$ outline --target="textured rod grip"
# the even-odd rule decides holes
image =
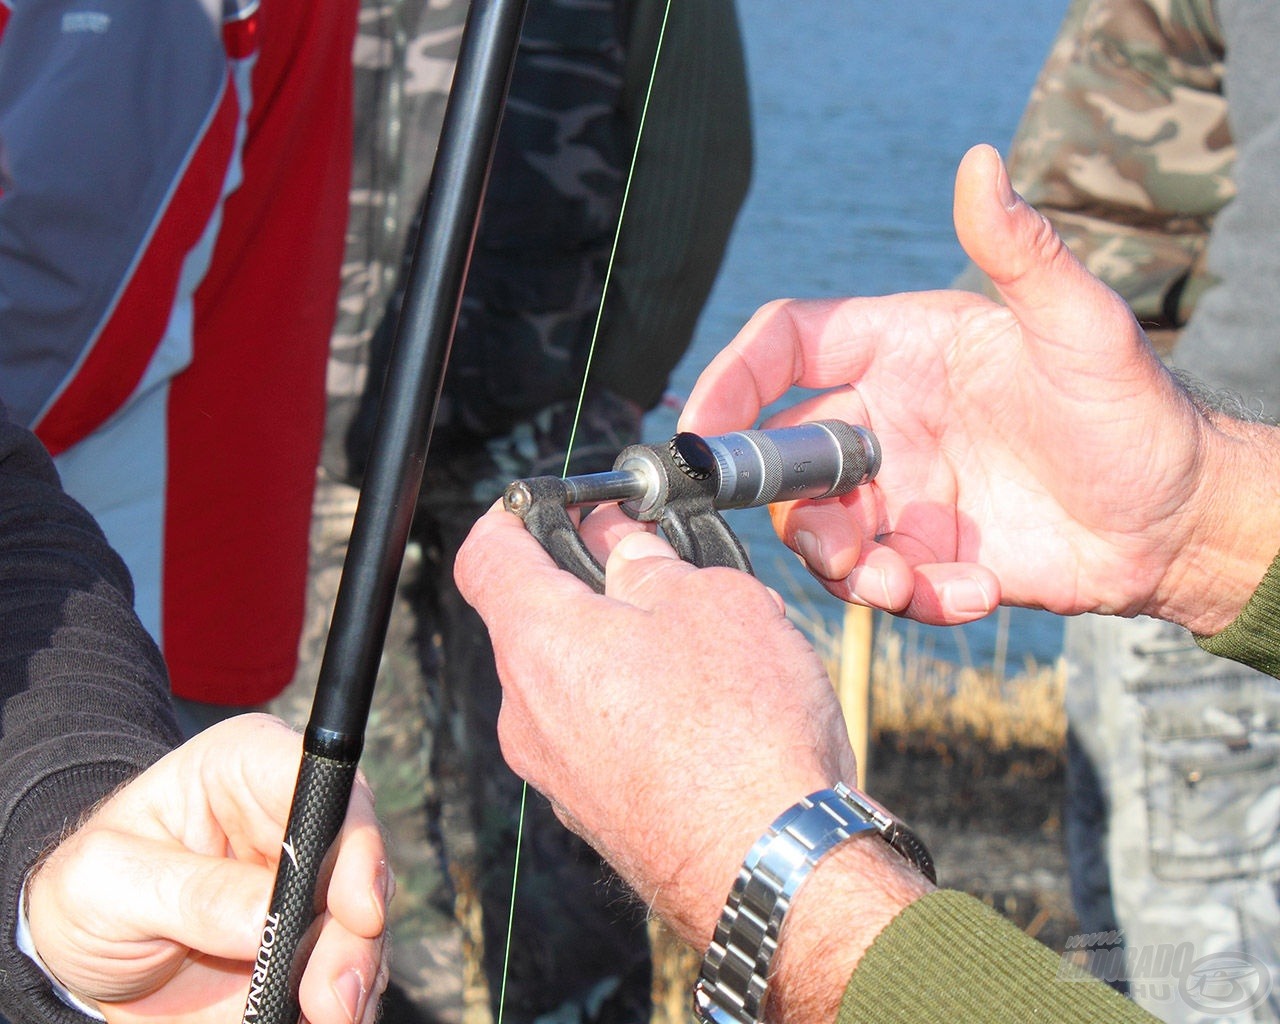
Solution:
[[[304,753],[285,835],[272,898],[263,931],[242,1020],[244,1024],[297,1024],[300,1017],[298,990],[301,976],[317,934],[314,928],[321,899],[317,899],[321,869],[341,827],[350,798],[357,765]]]

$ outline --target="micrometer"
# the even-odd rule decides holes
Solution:
[[[504,490],[504,508],[518,515],[560,567],[571,572],[600,592],[604,590],[604,570],[585,545],[568,513],[568,508],[617,502],[635,520],[657,523],[682,559],[699,566],[728,566],[752,572],[744,547],[722,517],[719,510],[751,507],[775,502],[840,496],[872,480],[880,467],[881,449],[870,430],[835,420],[824,420],[787,428],[742,431],[707,437],[684,431],[662,445],[631,445],[620,452],[610,472],[564,477],[537,477],[514,481]]]

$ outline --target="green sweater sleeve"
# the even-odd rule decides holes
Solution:
[[[959,1024],[1026,1024],[1037,1021],[1088,1024],[1152,1024],[1156,1019],[1106,985],[1087,976],[974,898],[953,890],[939,890],[910,904],[874,941],[846,987],[837,1024]]]
[[[1205,650],[1212,654],[1237,661],[1280,679],[1280,554],[1277,554],[1254,594],[1236,619],[1220,632],[1212,636],[1197,636],[1196,641]]]

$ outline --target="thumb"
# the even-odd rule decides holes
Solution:
[[[189,949],[220,959],[247,962],[253,959],[271,891],[272,874],[268,867],[175,849],[172,844],[100,828],[70,838],[32,879],[28,904],[31,932],[42,958],[69,989],[98,1000],[117,1001],[134,998],[164,982]]]
[[[1086,270],[1069,249],[1047,219],[1013,191],[1005,165],[994,147],[982,145],[969,149],[957,170],[954,200],[954,222],[959,241],[974,263],[986,273],[1011,311],[1026,328],[1041,338],[1093,342],[1101,347],[1113,331],[1119,306],[1122,323],[1131,317],[1120,298]]]
[[[670,587],[685,576],[696,571],[695,567],[683,561],[669,543],[658,535],[646,531],[631,533],[621,538],[610,553],[606,566],[606,596],[645,609],[652,609]]]
[[[674,549],[660,536],[646,532],[636,532],[623,537],[612,550],[606,568],[606,596],[649,612],[664,601],[672,599],[680,586],[681,601],[694,603],[699,607],[714,605],[721,608],[733,605],[756,609],[759,614],[769,605],[779,614],[785,614],[785,604],[776,592],[764,586],[752,575],[735,569],[718,567],[700,568],[682,560]]]

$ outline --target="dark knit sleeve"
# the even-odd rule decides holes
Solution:
[[[168,696],[168,682],[161,656],[132,611],[132,581],[89,514],[62,492],[52,463],[34,436],[6,421],[0,423],[0,722],[0,1009],[13,1022],[80,1021],[87,1019],[60,1003],[35,965],[16,949],[14,935],[19,894],[25,874],[38,857],[102,798],[164,754],[179,738]]]

